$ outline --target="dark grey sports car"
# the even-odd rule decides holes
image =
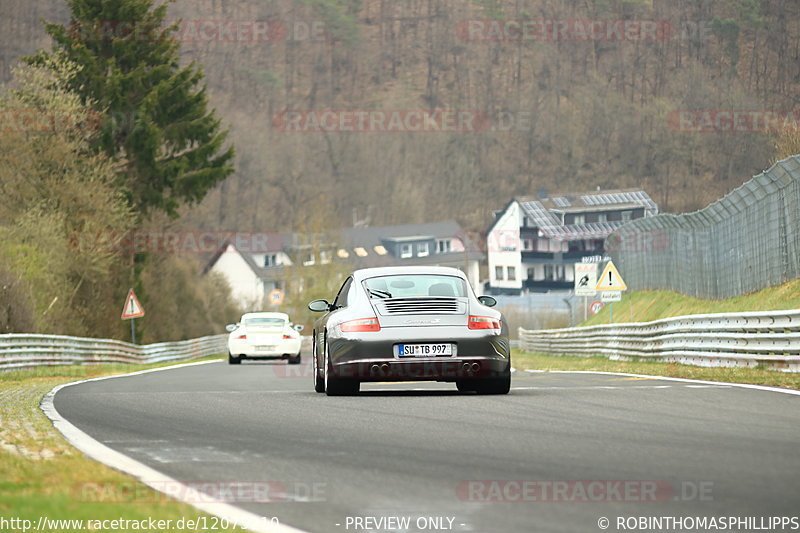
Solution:
[[[510,348],[507,325],[501,313],[491,308],[497,302],[489,296],[476,297],[464,274],[457,269],[445,267],[387,267],[356,270],[343,283],[334,301],[316,300],[309,303],[310,310],[325,313],[315,324],[313,335],[314,386],[316,391],[330,395],[353,394],[358,392],[361,381],[408,381],[429,380],[455,382],[459,391],[470,391],[482,394],[507,394],[510,388]]]

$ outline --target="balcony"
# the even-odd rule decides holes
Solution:
[[[528,279],[523,281],[523,289],[532,292],[564,291],[572,290],[575,283],[561,280],[534,280]]]

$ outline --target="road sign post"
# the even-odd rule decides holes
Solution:
[[[145,312],[138,300],[132,288],[130,288],[123,309],[121,317],[122,320],[130,320],[131,328],[131,341],[134,345],[136,343],[134,319],[145,316]]]
[[[597,263],[574,263],[574,292],[576,296],[583,297],[584,321],[588,320],[588,298],[596,295],[597,273]]]

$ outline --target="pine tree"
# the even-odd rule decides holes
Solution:
[[[132,206],[144,215],[153,210],[161,210],[174,217],[180,204],[200,201],[209,190],[233,172],[234,147],[226,145],[227,131],[222,131],[215,111],[209,108],[202,69],[194,62],[182,68],[179,62],[179,47],[176,24],[166,25],[167,7],[173,0],[154,8],[152,0],[68,0],[71,17],[69,25],[46,23],[46,30],[54,41],[53,52],[42,52],[28,59],[30,63],[45,64],[46,57],[60,50],[71,60],[82,67],[71,88],[88,101],[94,102],[100,112],[106,114],[93,148],[111,156],[116,162],[120,184]]]

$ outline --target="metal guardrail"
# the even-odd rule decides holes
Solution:
[[[743,313],[728,313],[682,316],[641,323],[627,323],[545,330],[527,330],[519,328],[520,349],[527,352],[588,357],[602,355],[614,360],[647,360],[713,367],[763,367],[786,372],[800,372],[800,310],[787,310]]]
[[[182,341],[157,343],[146,345],[137,345],[117,340],[88,338],[54,335],[28,334],[0,334],[0,371],[42,366],[113,363],[137,363],[141,364],[190,360],[227,352],[227,333]]]

